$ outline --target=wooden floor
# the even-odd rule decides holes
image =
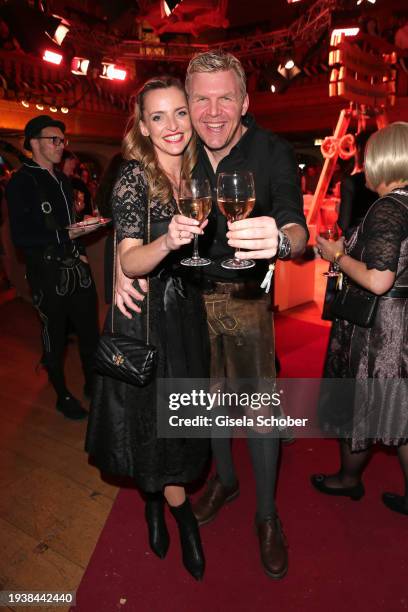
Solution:
[[[89,465],[83,448],[86,422],[71,422],[55,411],[55,396],[47,381],[46,372],[33,370],[40,356],[39,323],[31,305],[10,293],[0,295],[0,343],[2,355],[0,373],[1,438],[0,451],[0,590],[76,591],[117,493],[116,487],[101,480],[98,470]],[[316,302],[287,311],[284,314],[320,323],[320,308],[324,286],[322,271],[328,266],[319,262],[316,273]],[[83,381],[75,341],[68,344],[66,373],[69,389],[82,400]],[[42,606],[26,610],[63,610],[68,608]],[[20,612],[26,608],[11,608]]]
[[[101,480],[98,470],[90,466],[83,448],[86,422],[74,422],[66,419],[55,410],[55,395],[47,383],[45,371],[34,372],[34,366],[40,355],[39,327],[35,313],[30,304],[16,298],[0,305],[0,343],[2,355],[0,373],[1,437],[0,454],[0,590],[18,590],[75,591],[80,581],[117,493],[117,488]],[[82,399],[82,381],[76,344],[70,342],[67,353],[67,378],[71,391]],[[51,610],[55,608],[43,606],[41,610]],[[59,611],[68,608],[54,607]]]

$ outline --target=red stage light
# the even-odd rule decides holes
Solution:
[[[46,18],[48,22],[47,26],[45,30],[46,35],[57,44],[60,46],[64,40],[70,29],[70,25],[68,21],[57,15],[51,15]]]
[[[127,77],[127,72],[125,69],[117,67],[115,64],[102,62],[102,73],[99,77],[111,80],[119,80],[124,81]]]
[[[45,50],[42,60],[58,65],[60,65],[62,61],[63,57],[61,54],[49,50]]]
[[[75,57],[72,59],[71,66],[71,72],[76,75],[80,75],[85,76],[87,73],[89,68],[90,60],[86,58],[79,57]]]
[[[337,46],[340,41],[342,36],[347,37],[353,37],[357,35],[360,31],[359,27],[339,27],[332,30],[330,42],[331,46]]]
[[[167,17],[168,17],[172,14],[176,7],[180,4],[182,0],[162,0],[161,3],[161,7],[162,17],[166,16]]]

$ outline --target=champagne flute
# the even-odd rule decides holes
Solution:
[[[85,206],[85,196],[84,192],[75,189],[74,192],[74,213],[75,221],[77,221],[83,217],[83,213]]]
[[[235,172],[233,173],[222,173],[218,176],[217,189],[217,203],[222,214],[226,217],[228,221],[232,222],[244,219],[252,212],[255,204],[255,189],[253,176],[251,172]],[[226,269],[238,270],[251,268],[255,266],[255,262],[250,259],[239,260],[234,254],[234,257],[223,261],[220,265]],[[237,249],[237,252],[241,249]]]
[[[211,188],[208,180],[192,179],[182,179],[180,182],[179,197],[177,205],[180,214],[198,220],[201,225],[208,216],[212,207]],[[198,250],[198,235],[194,234],[193,255],[189,258],[182,259],[180,263],[185,266],[192,267],[206,266],[210,264],[212,260],[200,256]]]
[[[339,239],[340,235],[339,229],[337,223],[328,223],[326,224],[322,224],[319,229],[319,235],[325,239],[331,241],[336,241]],[[335,277],[339,276],[339,271],[333,263],[330,263],[328,271],[323,273],[324,276],[331,277]]]

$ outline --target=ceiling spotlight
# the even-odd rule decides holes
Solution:
[[[21,103],[23,107],[28,108],[29,108],[29,102],[27,100],[23,99],[22,101],[21,99]]]
[[[52,51],[47,49],[46,51],[45,49],[43,56],[43,60],[53,64],[60,65],[62,61],[63,57],[61,54]]]
[[[285,82],[280,82],[276,81],[271,83],[270,87],[271,93],[276,94],[281,94],[285,93],[285,92],[288,87],[288,83],[290,83],[285,79],[281,79]]]
[[[69,31],[70,25],[65,19],[56,15],[51,15],[53,16],[48,17],[48,24],[45,30],[46,35],[53,40],[56,44],[61,45],[66,36]]]
[[[295,62],[291,58],[287,60],[286,59],[285,63],[281,63],[278,67],[277,71],[281,75],[286,79],[292,79],[300,73],[301,71],[299,67],[295,65]]]
[[[87,73],[89,68],[90,60],[86,58],[79,57],[75,57],[72,59],[71,66],[71,72],[76,75],[80,75],[85,76]]]
[[[287,79],[285,78],[275,70],[266,76],[267,80],[269,84],[270,90],[273,94],[283,94],[288,87],[289,83]]]
[[[342,34],[345,36],[356,36],[359,32],[359,27],[345,27],[343,28],[337,28],[332,31],[332,36],[337,34],[337,36]]]
[[[102,62],[102,73],[99,77],[111,80],[119,80],[124,81],[127,76],[127,72],[125,69],[117,67],[115,64],[104,62]]]
[[[175,9],[182,1],[183,0],[161,0],[162,13],[166,16],[168,17],[172,14]]]
[[[61,113],[66,114],[70,111],[69,110],[67,107],[63,106],[60,109]]]
[[[357,27],[343,27],[341,28],[336,28],[332,31],[330,41],[330,46],[337,46],[340,42],[341,36],[348,37],[352,37],[357,36],[361,28]]]
[[[58,110],[56,106],[53,105],[49,107],[49,110],[54,113],[56,113]]]
[[[44,109],[44,105],[41,103],[37,103],[36,106],[37,109],[41,111],[45,110]]]
[[[357,0],[356,5],[358,6],[362,4],[364,0]],[[367,2],[371,4],[375,4],[376,2],[376,0],[366,0]]]

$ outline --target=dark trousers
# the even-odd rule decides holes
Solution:
[[[70,268],[57,268],[53,265],[33,266],[28,266],[27,277],[31,290],[33,303],[40,317],[42,324],[43,355],[42,362],[48,372],[49,378],[58,396],[65,395],[67,391],[64,374],[64,353],[66,342],[67,325],[70,321],[78,336],[80,355],[86,383],[90,386],[92,379],[93,356],[98,342],[97,297],[96,290],[89,266],[80,260],[77,265]]]
[[[211,346],[211,378],[216,379],[274,379],[276,375],[273,318],[270,309],[270,297],[260,293],[257,285],[250,287],[232,284],[216,283],[216,291],[204,295]],[[257,496],[257,517],[261,520],[275,512],[274,495],[279,449],[279,438],[254,432],[248,441],[255,476]],[[212,447],[219,477],[225,486],[234,486],[236,478],[232,460],[231,443],[226,430],[226,438],[212,438]]]

